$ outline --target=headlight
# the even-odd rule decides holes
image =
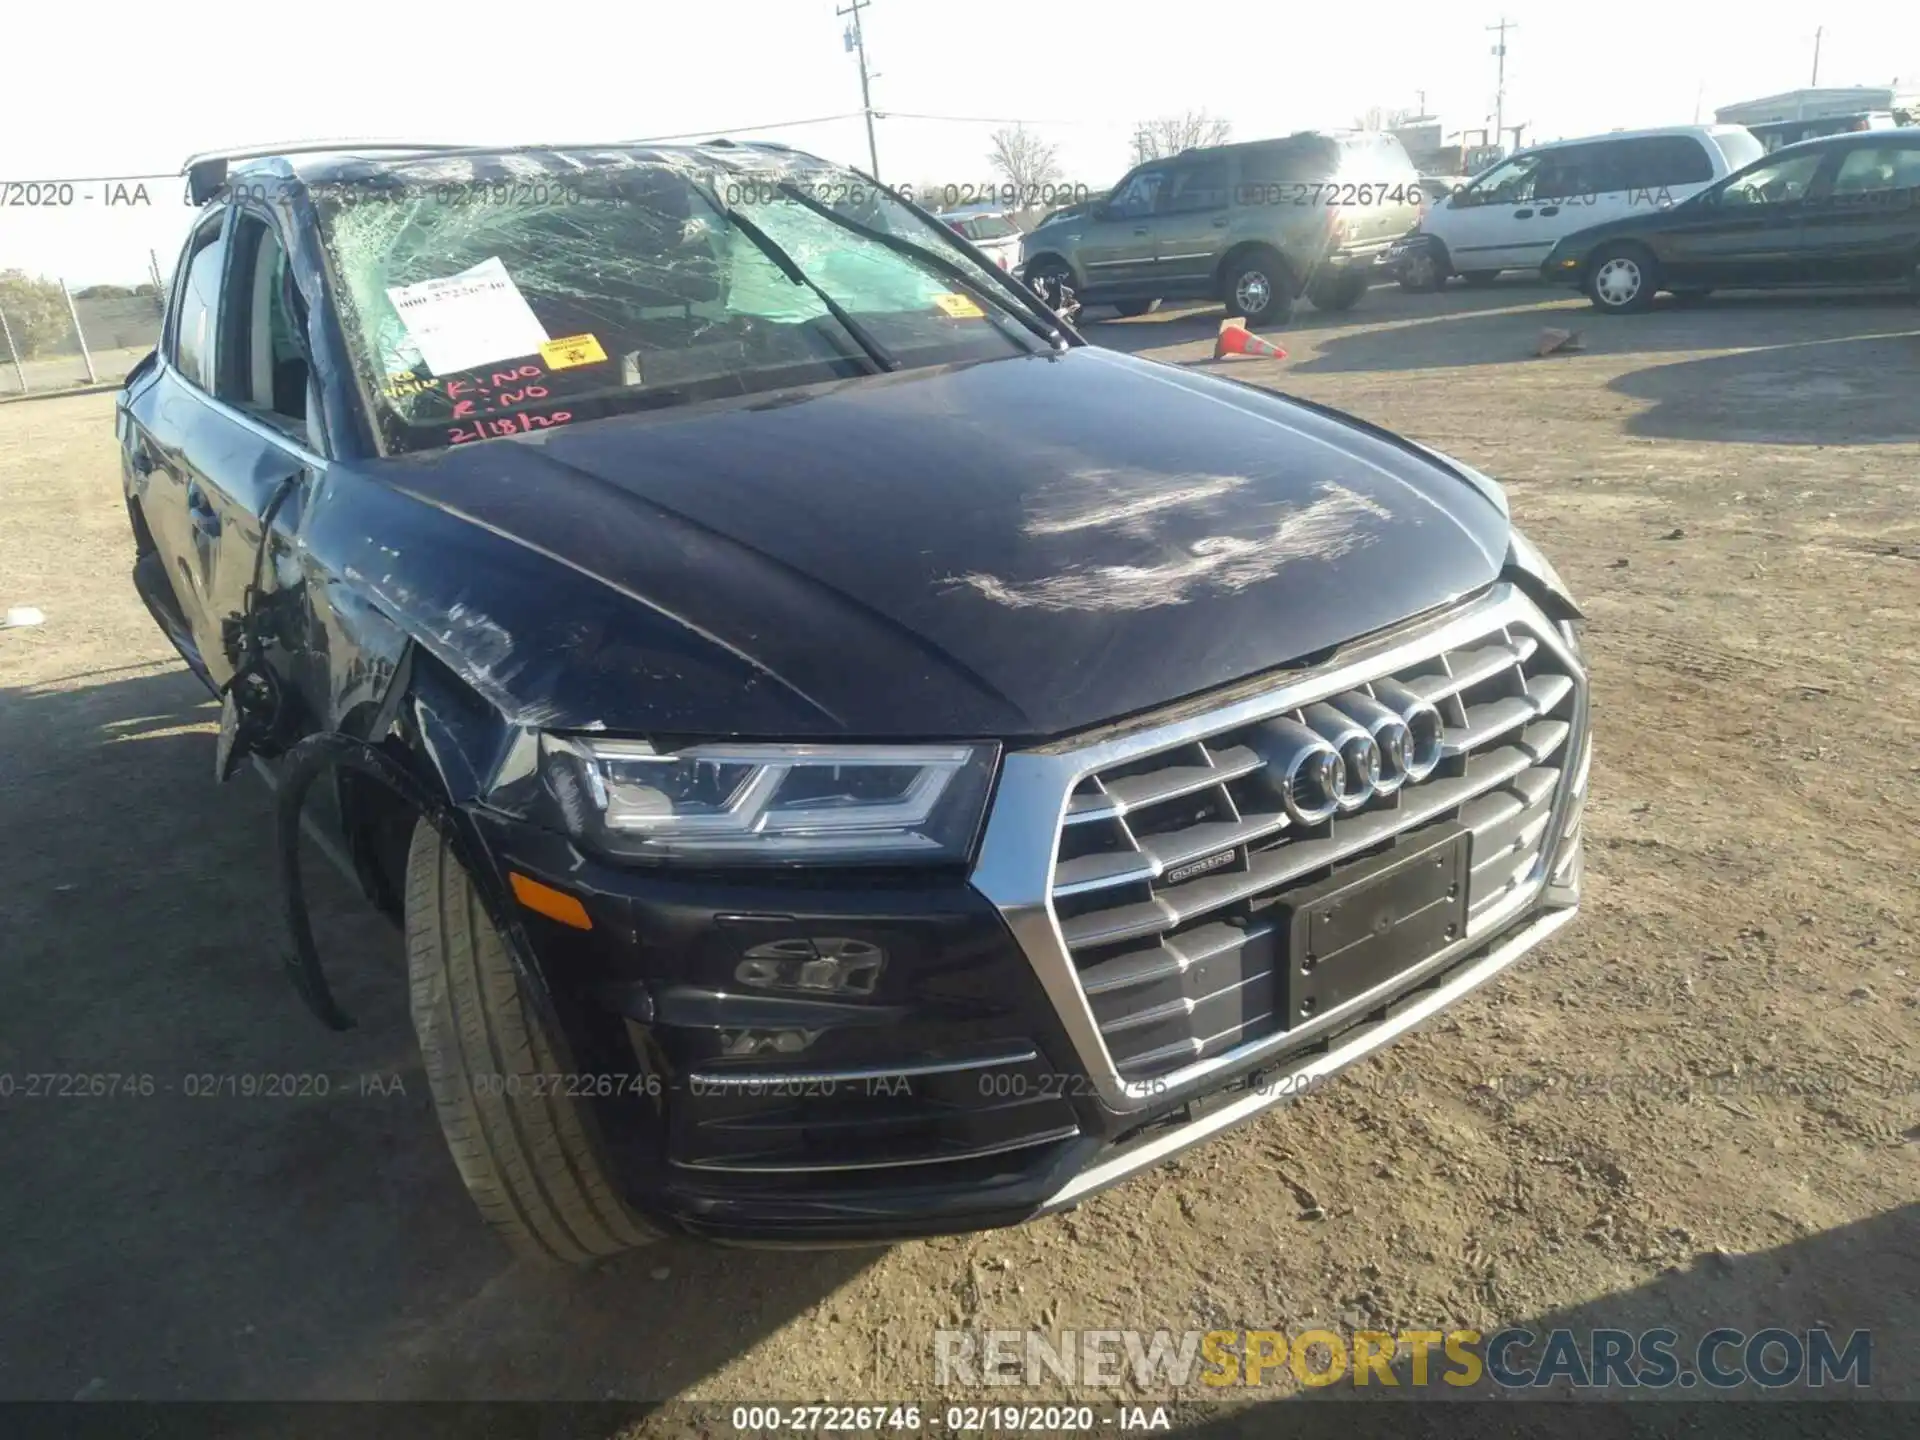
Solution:
[[[710,743],[663,751],[644,741],[546,735],[541,738],[542,779],[568,831],[595,849],[626,856],[720,864],[840,864],[964,862],[980,825],[998,751],[994,745],[847,746]]]

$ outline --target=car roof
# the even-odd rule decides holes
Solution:
[[[1576,145],[1677,136],[1714,139],[1747,131],[1745,126],[1725,124],[1656,127],[1631,130],[1616,130],[1582,136],[1568,137],[1534,144],[1517,153],[1529,153]]]
[[[1784,155],[1859,145],[1872,148],[1885,148],[1890,144],[1902,148],[1920,148],[1920,127],[1895,127],[1885,129],[1842,132],[1830,135],[1813,137],[1776,148],[1760,158],[1768,160]]]
[[[620,141],[576,144],[462,145],[344,140],[203,154],[190,157],[182,169],[190,173],[198,166],[223,166],[230,175],[269,175],[311,186],[356,182],[399,168],[440,161],[449,180],[468,179],[476,168],[518,156],[533,160],[560,158],[594,165],[620,161],[654,161],[669,165],[691,161],[724,165],[757,156],[771,162],[830,164],[819,157],[770,141],[741,142],[720,138],[693,144],[663,144],[644,141]]]

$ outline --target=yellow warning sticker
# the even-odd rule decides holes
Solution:
[[[607,357],[599,341],[592,333],[550,340],[540,346],[540,352],[549,369],[559,369],[605,361]]]
[[[933,303],[947,315],[954,318],[984,318],[984,312],[974,300],[964,294],[950,293],[933,295]]]

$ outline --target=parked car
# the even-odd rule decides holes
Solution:
[[[1536,146],[1497,163],[1426,212],[1416,234],[1402,238],[1387,261],[1400,275],[1416,277],[1416,288],[1437,288],[1456,273],[1471,285],[1489,284],[1506,269],[1536,270],[1559,239],[1585,226],[1676,204],[1762,155],[1761,145],[1741,126],[1711,125],[1624,132]]]
[[[941,212],[939,218],[999,265],[1001,269],[1010,271],[1019,263],[1021,230],[1011,215],[1003,209],[991,206],[976,206]]]
[[[1023,275],[1065,284],[1086,304],[1113,304],[1123,316],[1144,314],[1160,299],[1220,299],[1251,324],[1272,327],[1286,323],[1299,296],[1306,295],[1318,308],[1344,310],[1357,303],[1375,278],[1388,278],[1378,267],[1391,243],[1415,222],[1422,199],[1419,178],[1399,141],[1389,133],[1302,133],[1283,139],[1195,149],[1140,165],[1126,175],[1107,198],[1079,212],[1050,216],[1023,239]]]
[[[1596,308],[1608,313],[1632,313],[1648,309],[1659,290],[1694,301],[1718,288],[1902,284],[1920,294],[1920,128],[1849,133],[1807,141],[1772,152],[1719,184],[1670,209],[1642,213],[1580,231],[1560,241],[1542,268],[1546,279],[1584,289]]]
[[[834,166],[777,146],[355,151],[203,159],[188,169],[201,210],[179,260],[160,347],[131,373],[116,407],[138,593],[223,710],[215,773],[258,762],[273,773],[297,990],[330,1026],[350,1018],[309,934],[298,858],[305,793],[325,785],[336,851],[405,936],[413,1022],[446,1140],[486,1221],[530,1254],[581,1262],[671,1230],[748,1243],[864,1242],[1005,1225],[1067,1207],[1310,1088],[1473,991],[1574,917],[1590,750],[1578,607],[1478,471],[1359,419],[1228,379],[1092,347],[936,219]]]

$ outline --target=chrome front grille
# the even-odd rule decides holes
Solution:
[[[1281,979],[1286,939],[1271,912],[1275,900],[1424,827],[1457,823],[1472,832],[1466,938],[1489,932],[1538,891],[1547,844],[1584,728],[1584,678],[1544,616],[1518,592],[1504,585],[1462,613],[1406,639],[1384,641],[1362,656],[1203,712],[1085,746],[1009,760],[978,878],[990,895],[1014,891],[1021,850],[998,811],[1024,783],[1057,790],[1043,901],[1004,908],[1093,1071],[1117,1104],[1136,1103],[1269,1042],[1289,1043]],[[1297,735],[1316,718],[1331,733],[1329,704],[1355,716],[1432,706],[1440,728],[1423,773],[1323,820],[1276,779],[1276,735]]]

